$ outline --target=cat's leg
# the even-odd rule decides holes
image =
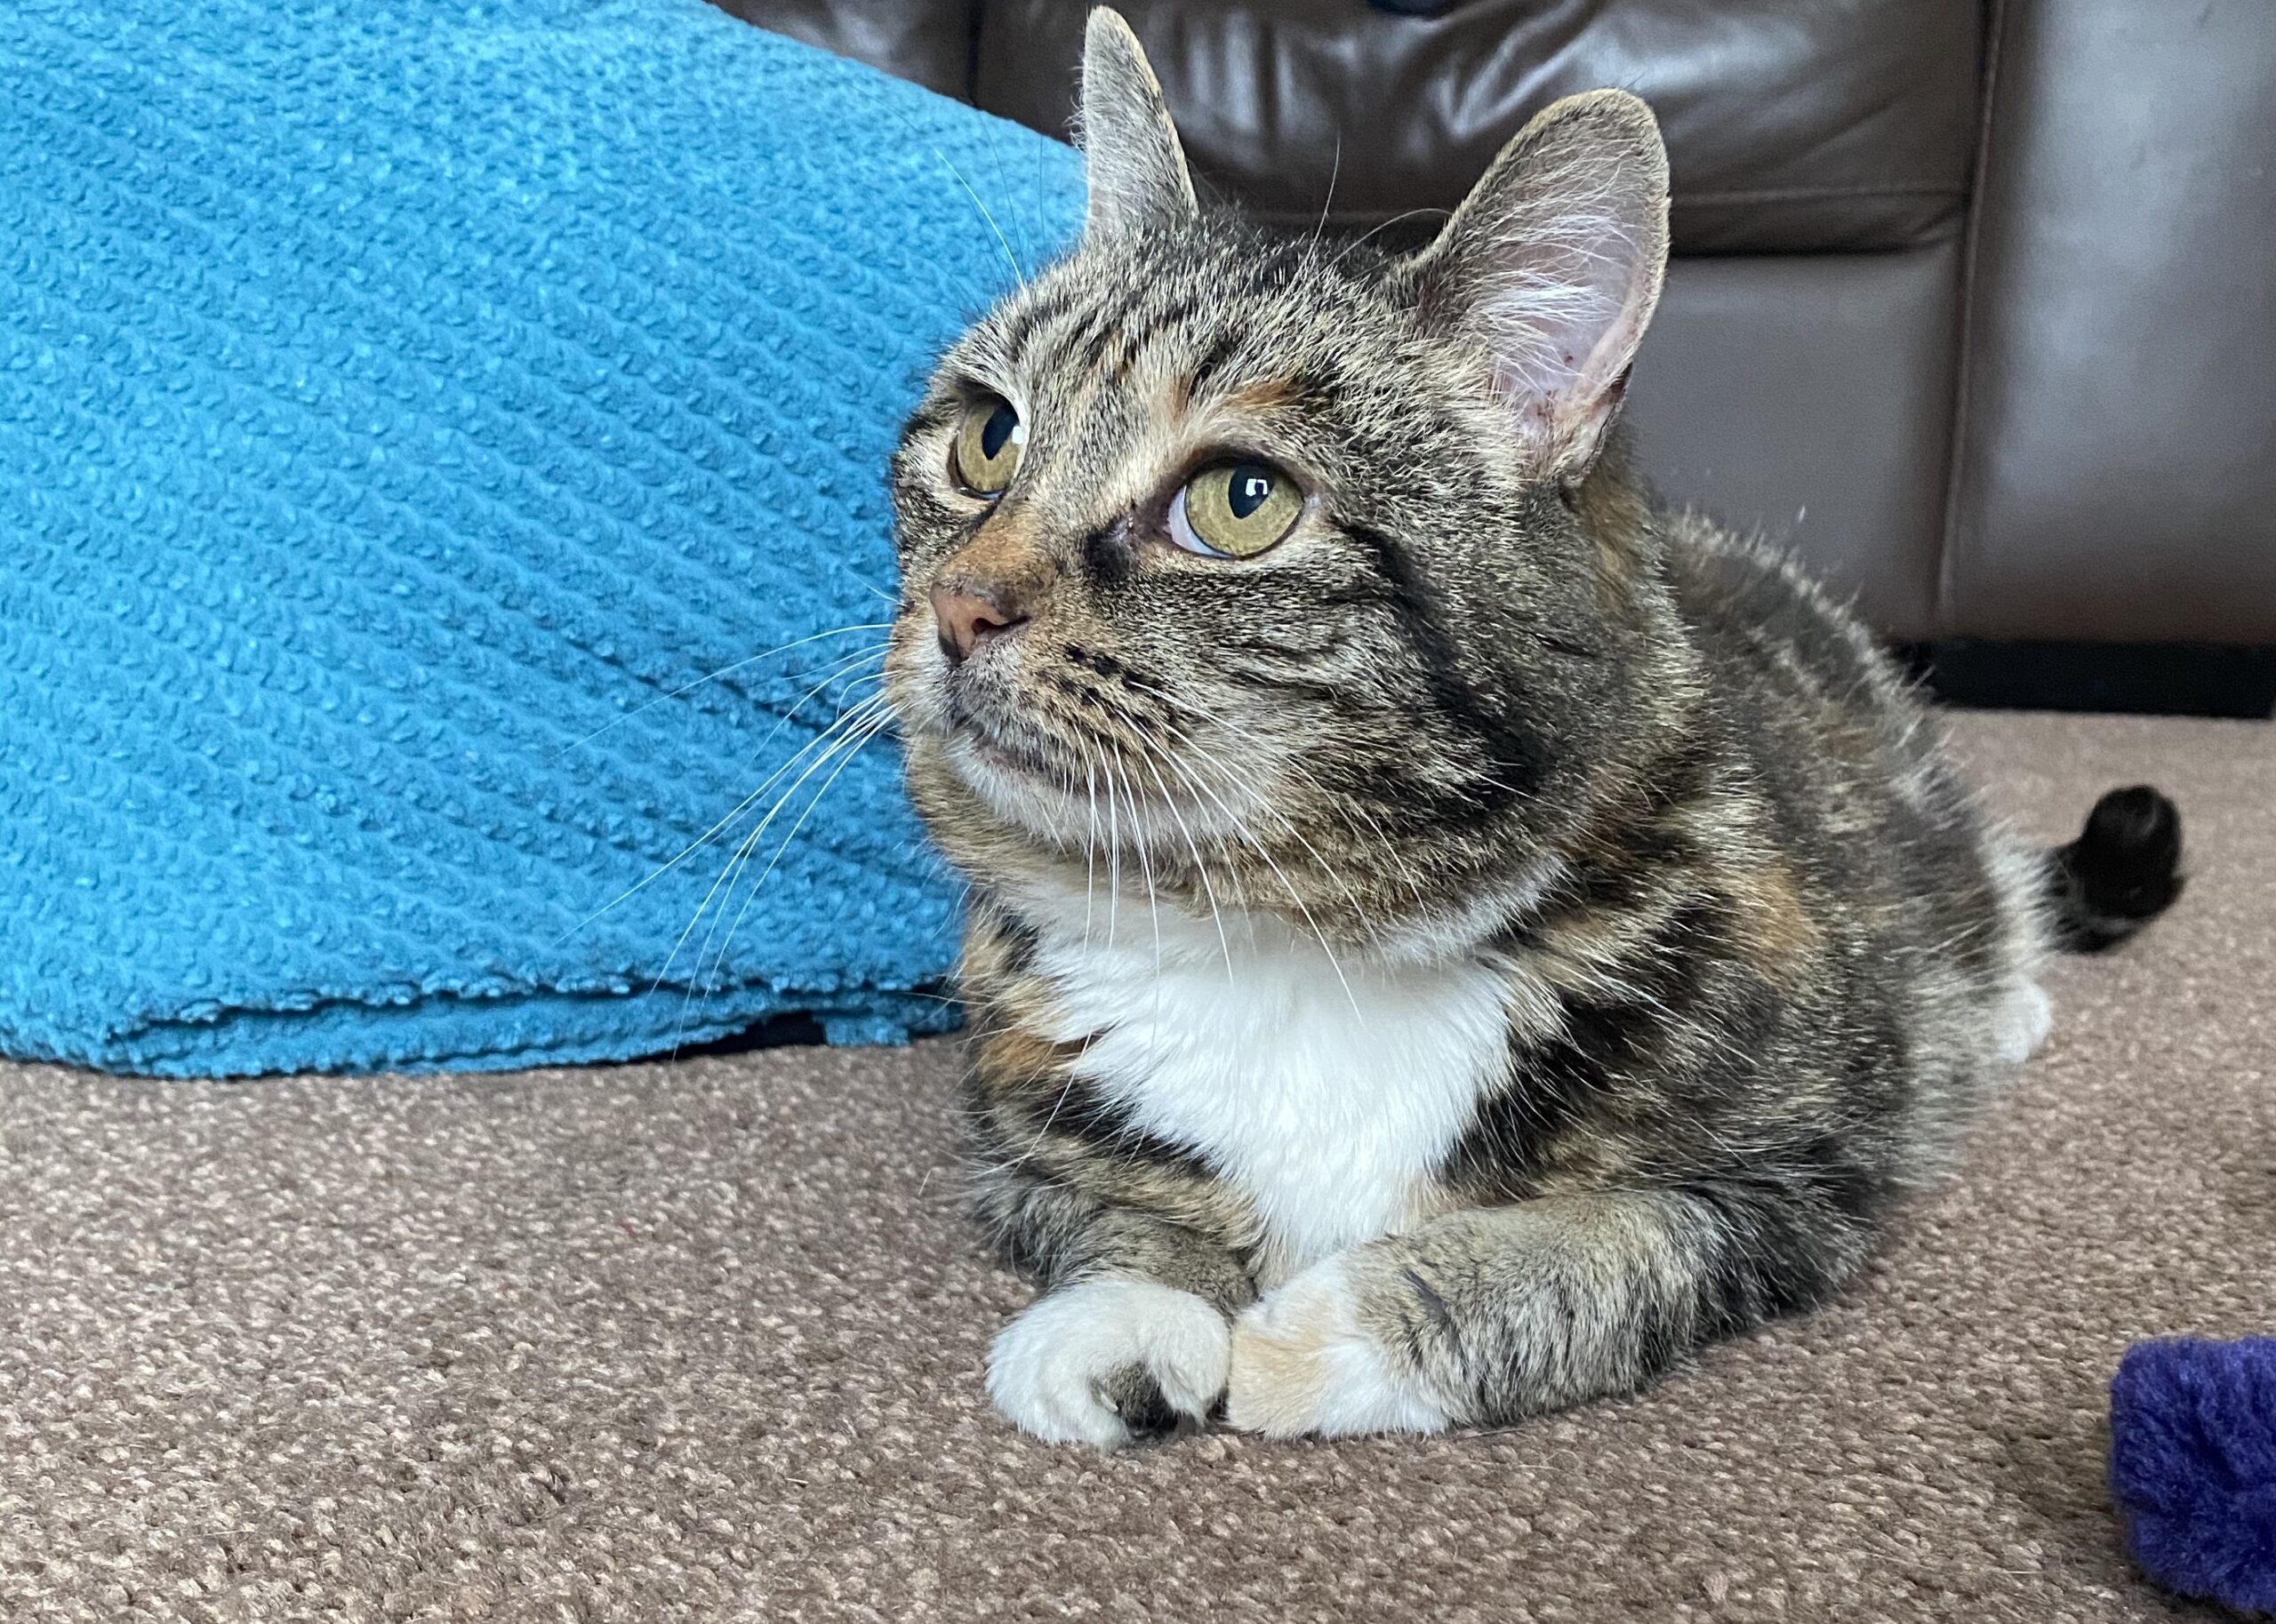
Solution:
[[[1574,1195],[1446,1214],[1411,1232],[1351,1248],[1294,1276],[1242,1314],[1235,1325],[1226,1418],[1236,1427],[1277,1436],[1439,1430],[1455,1425],[1495,1423],[1639,1388],[1699,1343],[1820,1300],[1863,1259],[1867,1234],[1832,1206],[1798,1195],[1720,1188]]]
[[[1254,1299],[1254,1284],[1233,1253],[1192,1228],[1040,1183],[1000,1180],[982,1198],[1006,1253],[1042,1277],[1046,1290],[993,1340],[987,1387],[1000,1412],[1025,1430],[1044,1438],[1112,1449],[1191,1429],[1203,1424],[1224,1388],[1230,1364],[1231,1316]]]

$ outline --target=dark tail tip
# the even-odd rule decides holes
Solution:
[[[2096,803],[2079,839],[2051,852],[2049,878],[2056,944],[2069,952],[2099,952],[2127,940],[2172,905],[2183,891],[2181,818],[2175,803],[2152,787],[2136,786],[2109,791]]]

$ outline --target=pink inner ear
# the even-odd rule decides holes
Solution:
[[[1666,257],[1669,180],[1664,149],[1648,107],[1626,92],[1605,89],[1566,99],[1541,113],[1511,141],[1454,215],[1438,240],[1406,269],[1426,317],[1447,337],[1482,348],[1527,460],[1540,474],[1575,475],[1593,458],[1658,297]]]
[[[1507,212],[1481,257],[1479,293],[1471,314],[1492,350],[1495,387],[1515,407],[1523,433],[1544,442],[1538,449],[1552,464],[1587,460],[1614,402],[1615,385],[1632,360],[1656,294],[1660,269],[1648,223],[1626,221],[1613,212],[1609,186],[1592,198],[1542,196]]]

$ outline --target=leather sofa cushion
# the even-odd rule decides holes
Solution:
[[[1624,412],[1639,466],[1667,504],[1697,508],[1731,527],[1791,548],[1838,597],[1852,598],[1871,623],[1887,636],[1919,639],[1939,634],[1933,589],[1947,489],[1949,430],[1959,324],[1959,239],[1887,253],[1693,257],[1676,260],[1637,362]]]
[[[1949,630],[1966,636],[2276,643],[2276,194],[2268,158],[2276,149],[2276,4],[2240,4],[2173,12],[2126,0],[2032,0],[2006,7],[1975,258],[1952,520],[1941,582]]]
[[[712,0],[722,9],[754,25],[858,60],[959,100],[971,100],[971,52],[980,0]]]
[[[1466,0],[1435,16],[1398,15],[1354,0],[1119,0],[1159,72],[1197,169],[1266,214],[1288,221],[1317,220],[1334,175],[1330,228],[1370,228],[1407,212],[1449,208],[1528,116],[1559,95],[1607,84],[1636,90],[1658,110],[1671,151],[1675,249],[1690,254],[1894,248],[1954,234],[1963,213],[1976,140],[1983,9],[1979,0]],[[972,96],[982,108],[1062,135],[1072,108],[1086,6],[1065,0],[982,0]]]

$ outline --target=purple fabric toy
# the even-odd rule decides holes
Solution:
[[[2151,1579],[2176,1592],[2215,1600],[2240,1612],[2276,1614],[2276,1338],[2254,1338],[2231,1342],[2181,1338],[2143,1342],[2128,1349],[2112,1382],[2111,1484],[2134,1558]]]

